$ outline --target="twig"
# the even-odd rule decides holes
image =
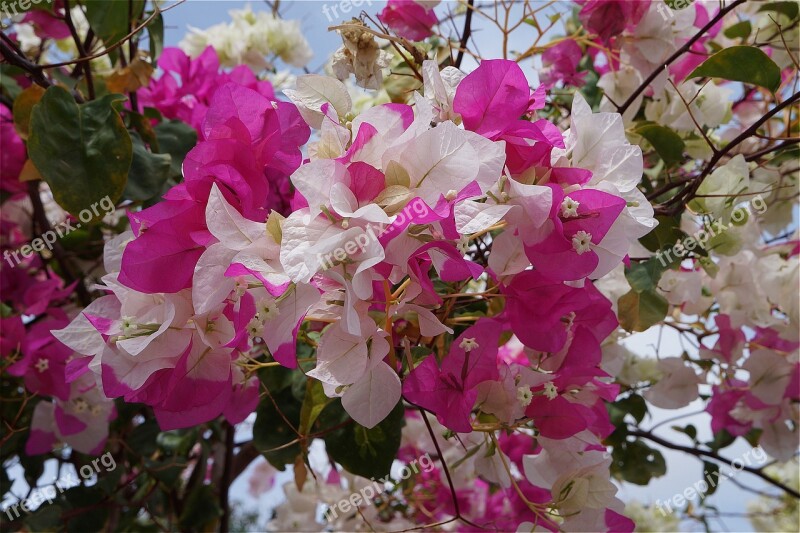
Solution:
[[[233,458],[235,429],[231,423],[225,420],[224,426],[226,430],[225,441],[225,455],[222,476],[219,488],[220,507],[222,511],[220,519],[219,529],[220,533],[228,533],[229,529],[230,513],[230,505],[229,498],[230,486],[233,480]]]
[[[697,41],[729,12],[747,0],[735,0],[734,2],[719,11],[715,17],[713,18],[679,49],[650,74],[634,92],[629,97],[618,110],[619,114],[623,114],[627,109],[636,99],[661,73],[665,69],[692,47],[693,44]]]
[[[456,68],[460,68],[464,54],[471,32],[471,27],[474,3],[474,0],[468,0],[468,6],[464,24],[464,28],[462,33],[458,53],[454,65]]]
[[[732,461],[721,456],[714,452],[699,449],[675,444],[646,431],[636,430],[630,430],[627,434],[637,437],[645,438],[670,449],[684,452],[697,457],[705,457],[710,458],[739,470],[734,466]],[[768,483],[782,490],[795,498],[800,499],[800,492],[793,489],[765,474],[762,470],[743,465],[742,469],[750,473],[759,477]]]

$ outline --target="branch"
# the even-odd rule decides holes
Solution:
[[[738,470],[734,465],[732,461],[721,456],[714,452],[699,449],[675,444],[653,434],[648,431],[634,430],[630,430],[627,434],[637,437],[645,438],[665,447],[671,449],[684,452],[697,457],[705,457],[710,458],[727,465]],[[795,498],[800,499],[800,492],[793,489],[765,474],[762,470],[743,465],[742,469],[750,473],[759,477],[763,480],[787,493]]]
[[[92,300],[83,282],[82,277],[78,277],[73,274],[70,268],[60,243],[56,240],[53,244],[52,248],[52,252],[61,269],[64,278],[67,284],[77,281],[76,290],[79,300],[83,307],[87,307]],[[28,184],[28,193],[33,206],[34,218],[39,230],[42,234],[54,231],[47,218],[39,192],[38,181],[30,181]]]
[[[623,114],[627,109],[636,99],[658,76],[665,69],[682,55],[690,49],[693,44],[697,41],[720,20],[729,12],[747,0],[736,0],[728,6],[720,10],[717,15],[713,18],[688,41],[647,77],[643,82],[618,109],[619,114]]]
[[[222,511],[219,528],[220,533],[228,533],[229,529],[230,515],[230,503],[229,498],[230,486],[233,480],[233,463],[234,439],[235,429],[233,425],[226,421],[223,426],[226,428],[225,443],[225,452],[222,477],[219,488],[220,507]]]
[[[468,0],[468,6],[464,24],[464,29],[461,37],[458,54],[454,64],[455,68],[460,68],[464,54],[471,32],[471,26],[474,4],[474,0]]]
[[[732,149],[737,146],[750,137],[754,135],[758,128],[782,110],[800,99],[800,92],[797,92],[781,103],[777,105],[738,136],[716,153],[709,161],[698,176],[692,179],[690,185],[677,194],[664,204],[664,206],[675,204],[679,206],[691,199],[704,180],[711,172],[719,161]],[[672,212],[674,208],[665,210],[661,205],[657,209],[658,214],[676,214]]]

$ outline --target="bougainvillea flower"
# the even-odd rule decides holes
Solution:
[[[378,15],[379,20],[394,31],[398,35],[413,41],[420,41],[431,35],[432,27],[437,24],[438,20],[429,2],[421,3],[414,0],[389,0],[386,6]]]
[[[478,322],[463,332],[453,343],[448,354],[439,366],[434,356],[429,356],[408,375],[403,385],[403,394],[407,400],[435,413],[440,423],[454,431],[471,433],[470,414],[478,395],[476,387],[479,383],[489,380],[496,380],[499,376],[496,359],[501,326],[493,320],[485,319]]]

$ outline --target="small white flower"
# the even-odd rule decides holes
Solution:
[[[562,202],[560,208],[561,216],[565,218],[577,217],[578,215],[577,209],[580,205],[580,203],[570,197],[566,197]]]
[[[83,413],[89,408],[89,404],[84,399],[80,397],[72,400],[74,412],[79,413]]]
[[[521,386],[517,388],[517,400],[522,407],[527,407],[531,403],[533,395],[531,389],[526,386]]]
[[[254,318],[250,320],[247,326],[248,335],[252,338],[253,337],[260,337],[262,331],[263,325],[261,321],[260,321],[258,317],[254,317]]]
[[[451,189],[445,195],[445,199],[449,201],[451,201],[456,198],[457,194],[457,190]]]
[[[135,321],[135,317],[127,316],[122,316],[122,325],[123,335],[128,336],[134,334],[138,328],[138,326]]]
[[[470,351],[475,349],[479,347],[479,344],[477,343],[475,338],[463,338],[459,345],[460,348],[466,351]]]
[[[585,231],[581,230],[576,232],[572,239],[572,244],[575,251],[580,255],[590,250],[592,235]]]
[[[102,409],[103,408],[99,405],[96,404],[91,406],[90,411],[90,412],[93,417],[98,417],[101,413]]]
[[[468,236],[462,235],[459,239],[457,246],[458,251],[463,255],[467,253],[469,249],[470,244],[470,240]]]
[[[39,373],[42,373],[49,369],[49,360],[45,358],[39,358],[36,363],[35,367]]]
[[[262,321],[266,321],[278,316],[279,310],[276,303],[274,299],[270,298],[266,298],[259,301],[257,308],[259,319]]]
[[[545,396],[550,400],[555,399],[558,395],[558,391],[556,387],[552,381],[550,381],[546,383],[545,382],[543,391]]]

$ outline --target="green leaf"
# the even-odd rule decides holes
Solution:
[[[160,433],[160,429],[155,419],[149,419],[135,427],[131,434],[126,438],[126,442],[131,449],[135,450],[141,456],[151,456],[157,449],[157,445],[156,440]]]
[[[774,93],[780,85],[781,81],[780,69],[763,51],[756,47],[740,45],[726,48],[713,55],[692,71],[687,78],[706,77],[720,78],[732,81],[738,81],[766,88]]]
[[[124,194],[125,198],[138,201],[148,200],[158,195],[162,192],[164,185],[170,176],[171,168],[171,156],[167,154],[160,154],[151,152],[145,147],[144,143],[137,133],[132,132],[131,137],[133,144],[133,157]]]
[[[770,11],[780,13],[787,16],[791,22],[792,21],[797,18],[800,11],[800,7],[796,1],[781,1],[779,2],[771,2],[761,6],[758,11],[761,12],[765,12]]]
[[[691,424],[684,427],[676,426],[671,426],[671,429],[678,432],[683,433],[693,440],[696,440],[697,432],[696,427]]]
[[[13,120],[16,131],[23,140],[27,140],[29,136],[29,127],[32,110],[35,105],[40,101],[45,91],[40,85],[32,84],[20,93],[13,103]]]
[[[27,516],[24,520],[30,531],[35,531],[39,532],[48,531],[60,531],[63,527],[63,523],[61,520],[61,516],[63,509],[58,505],[42,505],[32,514]]]
[[[300,414],[301,404],[293,395],[290,388],[286,388],[277,393],[271,389],[272,399],[267,398],[260,403],[256,411],[256,418],[253,428],[253,442],[255,446],[271,464],[280,470],[284,470],[287,464],[294,464],[295,458],[302,452],[299,443],[287,444],[297,439],[298,435],[292,427],[297,428],[300,422]],[[287,420],[291,425],[287,424]]]
[[[194,490],[188,497],[183,510],[179,519],[180,530],[195,530],[206,531],[211,529],[206,527],[221,516],[222,512],[217,502],[218,499],[211,485],[201,485],[197,486]]]
[[[197,143],[197,132],[189,125],[179,120],[170,120],[159,123],[153,128],[158,142],[158,152],[164,154],[169,154],[171,157],[171,165],[170,178],[177,183],[181,180],[182,176],[181,168],[186,155]]]
[[[639,292],[654,291],[657,287],[661,276],[666,269],[656,258],[651,258],[646,261],[641,262],[631,263],[631,266],[625,269],[625,276],[634,291]]]
[[[719,464],[707,461],[703,461],[703,474],[702,479],[707,482],[708,488],[702,497],[705,497],[712,495],[716,492],[719,480]]]
[[[0,88],[13,102],[21,92],[22,89],[15,79],[18,76],[24,75],[24,71],[17,67],[7,64],[2,64],[0,67]]]
[[[752,31],[752,23],[748,20],[744,20],[733,25],[724,30],[724,35],[731,39],[741,38],[742,39],[747,39]]]
[[[301,408],[299,430],[300,434],[305,435],[309,434],[310,430],[322,411],[333,399],[326,396],[321,382],[315,379],[307,379],[305,395]]]
[[[723,429],[718,432],[714,434],[714,437],[712,441],[706,443],[706,445],[714,451],[717,451],[730,445],[735,441],[735,436],[731,435],[729,432]]]
[[[67,531],[70,532],[80,533],[88,531],[100,531],[104,529],[104,526],[108,518],[109,510],[109,506],[96,506],[95,504],[103,498],[103,491],[97,490],[96,485],[91,487],[81,486],[76,486],[63,493],[73,509],[72,513],[78,513],[70,518],[67,524]]]
[[[669,307],[667,300],[662,296],[654,291],[637,292],[632,290],[618,299],[618,316],[621,327],[628,331],[645,331],[665,318]]]
[[[86,17],[90,26],[96,35],[101,38],[107,48],[124,37],[130,32],[129,7],[129,2],[120,0],[83,0],[82,3],[86,9]],[[138,12],[134,9],[133,17],[137,17],[141,10],[141,5]]]
[[[76,216],[84,209],[107,196],[116,204],[124,191],[132,158],[132,141],[114,105],[125,100],[122,95],[111,94],[79,106],[67,90],[57,86],[48,88],[41,100],[32,110],[28,150],[30,158],[52,190],[56,202],[69,212]]]
[[[624,441],[613,448],[612,456],[611,472],[617,477],[634,484],[641,485],[647,485],[652,478],[663,476],[666,472],[666,465],[663,455],[657,450],[649,447],[641,440],[636,440],[632,442]]]
[[[371,430],[354,422],[326,434],[324,438],[327,450],[333,460],[341,464],[348,472],[368,478],[376,478],[388,475],[400,445],[401,433],[404,422],[404,408],[401,400],[386,418]],[[337,399],[322,412],[320,419],[325,427],[331,427],[351,419],[341,406],[341,401]]]
[[[164,35],[164,26],[162,14],[158,13],[148,25],[147,28],[149,39],[149,54],[152,63],[154,66],[163,49]]]
[[[685,148],[684,142],[676,132],[664,126],[651,123],[646,123],[637,127],[634,131],[646,139],[653,147],[667,165],[671,165],[681,161],[683,158],[683,152]]]
[[[659,215],[655,217],[659,224],[649,233],[638,241],[649,250],[656,253],[660,250],[671,249],[679,240],[684,238],[686,235],[680,228],[680,215],[671,216]]]

